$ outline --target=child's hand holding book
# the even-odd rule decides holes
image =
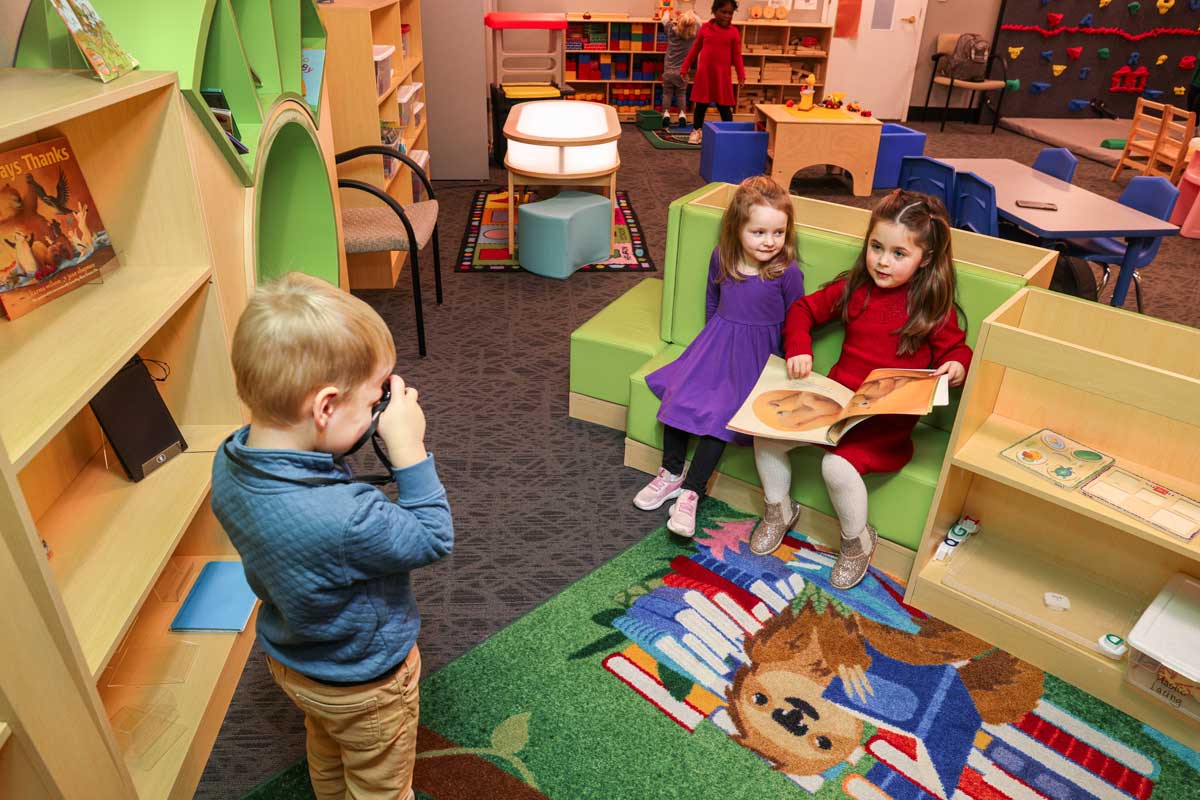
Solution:
[[[786,363],[787,367],[788,377],[794,379],[802,379],[807,377],[812,370],[813,358],[811,354],[807,355],[799,355],[788,358]]]

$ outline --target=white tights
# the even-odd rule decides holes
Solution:
[[[861,538],[864,546],[869,546],[866,529],[868,513],[868,500],[866,487],[860,474],[847,460],[827,451],[822,458],[821,470],[830,498],[838,517],[843,538]],[[780,503],[789,496],[791,481],[790,451],[803,443],[754,437],[755,460],[766,501],[770,503]]]

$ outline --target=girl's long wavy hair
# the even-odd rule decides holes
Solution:
[[[779,277],[796,258],[794,222],[794,209],[787,191],[769,176],[760,175],[748,178],[739,185],[724,214],[721,225],[719,241],[720,272],[718,283],[727,278],[734,281],[742,281],[747,277],[738,271],[738,264],[746,260],[740,238],[741,229],[748,223],[752,208],[762,205],[785,213],[787,234],[781,251],[771,263],[760,268],[759,276],[770,281]]]
[[[834,279],[846,281],[845,289],[835,309],[845,323],[851,320],[850,299],[857,289],[867,285],[867,303],[874,284],[866,265],[866,258],[871,237],[878,222],[885,221],[901,225],[911,232],[917,244],[922,250],[922,263],[909,282],[907,299],[908,321],[896,333],[901,337],[897,355],[912,355],[944,321],[956,304],[956,277],[951,249],[951,226],[946,209],[941,200],[926,194],[897,189],[882,199],[873,210],[861,250],[853,267]]]

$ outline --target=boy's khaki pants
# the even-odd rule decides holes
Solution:
[[[275,681],[305,714],[307,755],[311,783],[317,800],[408,800],[413,797],[412,784],[419,713],[419,682],[421,661],[415,644],[408,656],[393,675],[370,683],[348,687],[331,686],[310,679],[267,656],[268,667]]]

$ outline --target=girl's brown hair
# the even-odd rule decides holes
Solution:
[[[796,258],[794,223],[794,212],[790,197],[784,188],[768,176],[760,175],[748,178],[739,185],[723,216],[719,240],[720,272],[718,282],[728,278],[735,281],[742,281],[747,277],[738,271],[738,265],[745,260],[740,237],[741,230],[748,222],[752,208],[761,205],[785,213],[787,234],[780,252],[770,264],[760,268],[760,276],[769,280],[777,279]]]
[[[883,221],[901,225],[911,232],[922,251],[922,262],[908,284],[908,321],[896,333],[901,337],[897,355],[912,355],[944,321],[956,304],[956,276],[951,249],[951,227],[945,206],[938,198],[921,193],[896,189],[881,200],[874,208],[860,254],[852,268],[833,280],[846,280],[845,289],[835,309],[845,323],[850,320],[849,300],[856,290],[865,285],[869,295],[873,282],[866,265],[866,257],[871,237],[878,222]]]

